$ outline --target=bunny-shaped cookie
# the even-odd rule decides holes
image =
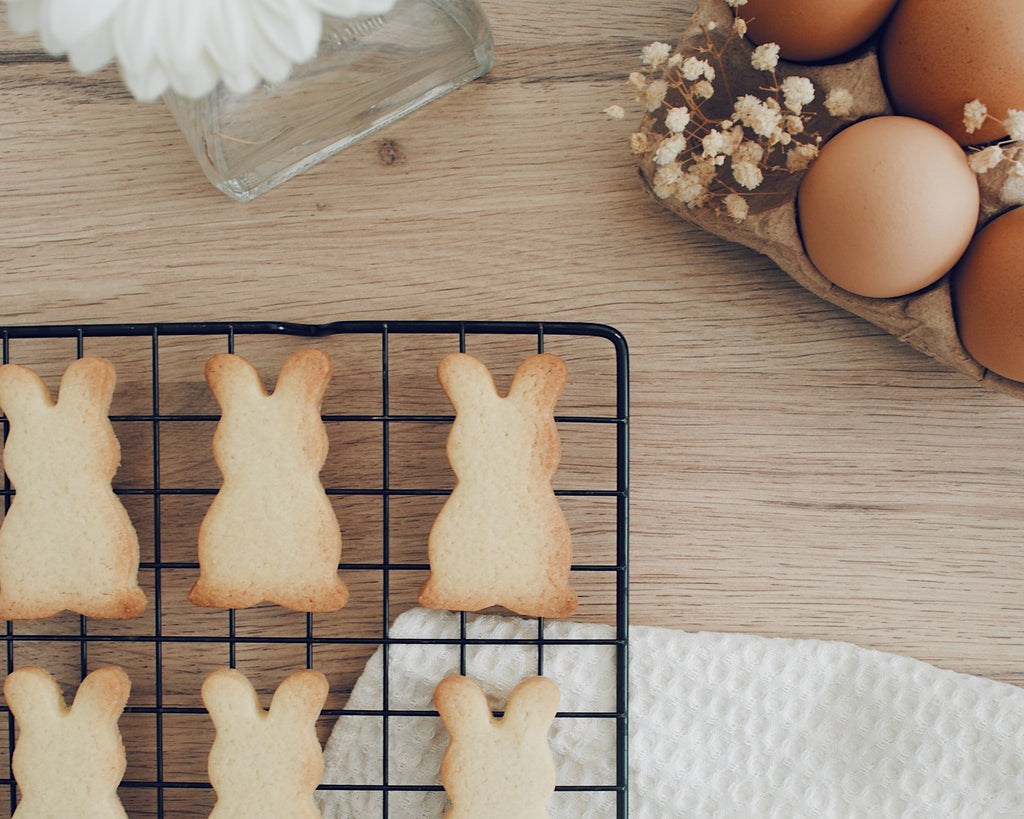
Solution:
[[[24,667],[11,673],[4,682],[4,695],[20,729],[12,760],[13,773],[21,791],[21,798],[13,819],[52,819],[56,817],[75,817],[79,819],[126,819],[127,815],[117,795],[117,789],[126,768],[126,755],[117,724],[130,693],[130,681],[124,671],[115,667],[98,668],[81,681],[71,709],[67,708],[58,683],[48,672],[36,667]]]
[[[568,583],[572,556],[571,532],[550,484],[562,454],[553,409],[567,379],[567,368],[559,357],[544,353],[527,358],[517,369],[507,396],[501,397],[486,366],[471,355],[456,353],[443,358],[438,367],[438,377],[457,413],[447,441],[447,455],[458,481],[434,523],[427,541],[431,574],[419,593],[419,603],[427,608],[475,611],[498,604],[520,614],[537,617],[568,617],[576,610],[577,596]]]
[[[442,760],[440,778],[452,805],[445,819],[549,819],[546,803],[554,790],[556,782],[555,765],[547,739],[547,733],[556,714],[560,696],[557,684],[544,677],[532,677],[518,684],[510,696],[502,719],[494,719],[484,694],[476,684],[465,677],[454,676],[444,679],[435,689],[434,702],[451,738]]]
[[[252,685],[242,673],[234,669],[221,668],[208,675],[202,686],[202,698],[216,728],[216,737],[209,756],[208,773],[218,798],[209,819],[320,819],[321,815],[313,796],[324,770],[322,750],[316,733],[316,721],[328,694],[328,681],[319,671],[310,670],[294,672],[281,682],[274,695],[269,711],[264,710]]]
[[[214,456],[223,476],[223,484],[201,525],[198,544],[200,575],[188,597],[196,605],[236,608],[250,607],[266,600],[297,611],[316,612],[336,611],[346,603],[348,592],[338,575],[342,544],[338,521],[318,476],[328,452],[328,438],[319,408],[331,376],[332,364],[327,355],[313,348],[294,353],[283,365],[274,393],[267,396],[256,368],[236,354],[217,354],[208,361],[204,374],[223,411],[213,441]]]
[[[86,357],[70,363],[63,375],[56,405],[42,379],[29,368],[14,364],[0,365],[0,406],[11,424],[4,450],[4,468],[17,491],[0,528],[0,619],[45,618],[67,609],[92,617],[125,619],[139,615],[147,603],[138,582],[139,542],[126,510],[112,490],[111,481],[120,463],[120,447],[107,414],[116,382],[114,366],[104,358]]]

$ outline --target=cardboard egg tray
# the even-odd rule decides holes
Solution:
[[[739,223],[712,208],[690,208],[677,199],[657,199],[663,206],[711,233],[764,254],[801,285],[825,300],[869,321],[926,354],[991,389],[1024,398],[1024,384],[1001,377],[978,364],[962,346],[955,327],[948,274],[928,288],[903,297],[888,299],[867,298],[846,291],[830,283],[805,255],[799,234],[796,210],[796,196],[801,173],[769,181],[752,197],[749,218]],[[853,93],[858,119],[893,113],[882,83],[875,48],[869,43],[845,61],[818,66],[780,61],[777,73],[780,82],[787,75],[806,76],[815,84],[817,107],[832,88],[845,88]],[[733,13],[723,0],[702,0],[678,43],[678,51],[685,56],[698,53],[709,39],[721,45],[732,27]],[[979,176],[982,200],[979,226],[1013,206],[1024,203],[1024,180],[1010,175],[1003,166]],[[745,38],[734,37],[723,57],[731,91],[728,112],[735,97],[745,93],[757,94],[765,75],[750,68],[753,45]],[[850,122],[823,114],[815,119],[812,127],[826,139]],[[656,140],[648,152],[639,157],[639,169],[649,190],[654,182]],[[656,134],[665,134],[664,107],[644,117],[641,129]]]

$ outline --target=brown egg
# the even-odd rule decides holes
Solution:
[[[868,40],[884,21],[897,0],[748,0],[745,4],[736,8],[737,15],[747,21],[749,38],[756,44],[774,42],[780,46],[780,56],[787,60],[806,62],[826,60],[847,52]]]
[[[954,266],[969,243],[977,224],[980,195],[977,181],[960,146],[943,131],[918,119],[884,116],[860,121],[839,132],[827,142],[801,182],[797,199],[799,225],[806,254],[822,274],[833,283],[853,293],[874,298],[887,298],[909,294],[935,282]]]
[[[979,131],[968,135],[963,124],[963,106],[975,99],[980,99],[1000,122],[1007,118],[1007,108],[1024,109],[1024,4],[1019,0],[901,0],[882,35],[879,57],[884,83],[896,113],[922,118],[940,127],[962,144],[977,144],[1004,137],[1005,129],[997,122],[990,122]]]
[[[955,318],[961,342],[970,354],[984,367],[1012,380],[1024,381],[1024,206],[1009,211],[991,221],[976,236],[951,278]]]

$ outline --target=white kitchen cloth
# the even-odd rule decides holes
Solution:
[[[1024,689],[938,668],[919,661],[838,642],[769,638],[736,634],[698,633],[634,626],[630,630],[629,735],[629,815],[635,819],[853,817],[1024,817]],[[373,655],[354,689],[347,709],[381,709],[385,650],[389,708],[430,712],[434,686],[445,676],[459,671],[458,646],[393,644]],[[546,645],[543,650],[543,670],[563,691],[559,712],[609,712],[615,709],[614,645]],[[560,785],[614,785],[614,719],[559,716],[550,733]],[[436,785],[447,733],[437,716],[388,717],[389,783],[400,785]],[[382,782],[382,717],[342,715],[325,746],[326,784],[370,785]],[[484,645],[467,647],[467,674],[482,686],[498,711],[515,684],[537,672],[537,646]],[[458,639],[461,622],[456,614],[415,609],[398,617],[390,637]],[[324,819],[362,819],[382,815],[380,791],[325,791],[320,794]],[[554,818],[615,817],[613,793],[558,791],[548,805]],[[467,636],[473,639],[536,639],[537,621],[485,614],[468,618]],[[388,794],[388,816],[397,819],[426,819],[444,815],[444,792],[397,791]],[[610,640],[615,631],[601,625],[546,621],[545,639]]]

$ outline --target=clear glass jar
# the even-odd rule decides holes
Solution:
[[[267,83],[244,95],[231,94],[222,84],[204,98],[194,100],[169,92],[163,98],[213,185],[236,200],[248,201],[305,170],[347,146],[442,95],[486,73],[493,65],[493,43],[487,18],[476,0],[398,0],[386,14],[351,18],[325,16],[318,56],[296,68],[284,83]]]

